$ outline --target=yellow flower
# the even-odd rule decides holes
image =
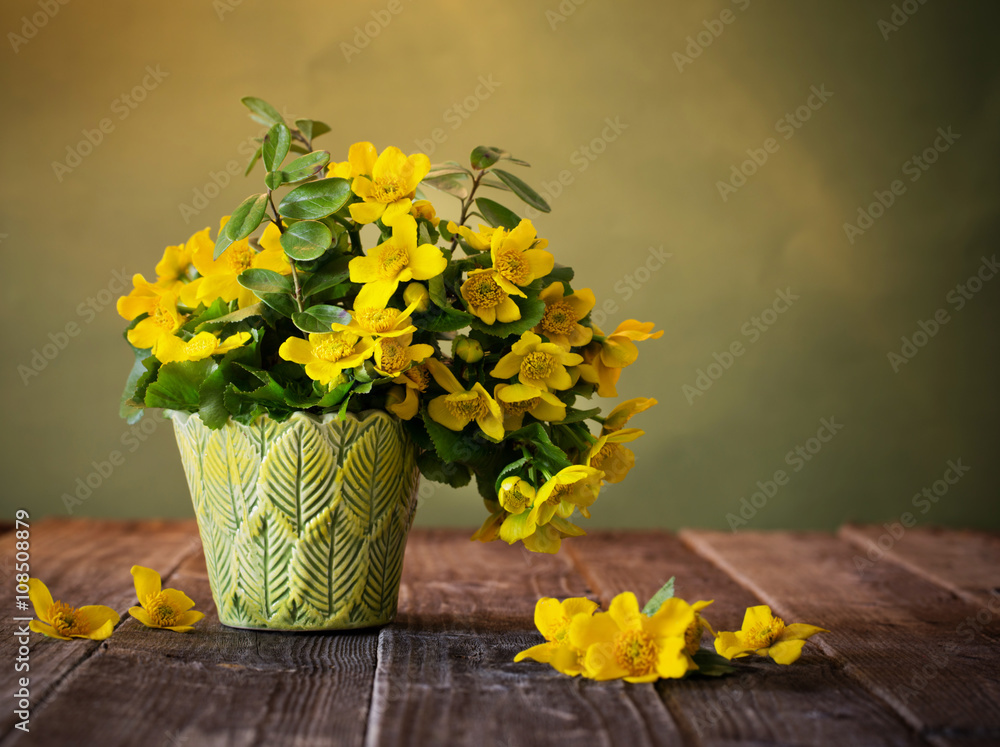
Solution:
[[[460,289],[460,293],[470,312],[477,316],[486,324],[492,324],[498,321],[507,323],[521,319],[521,313],[519,307],[499,285],[495,271],[491,269],[471,271]]]
[[[566,366],[574,366],[582,363],[583,359],[579,354],[571,353],[556,343],[544,343],[538,335],[529,331],[522,334],[521,339],[512,345],[511,352],[504,356],[490,373],[494,378],[508,379],[516,375],[521,383],[533,388],[546,391],[550,389],[565,390],[573,386],[573,379],[566,370]]]
[[[127,318],[138,316],[135,312],[141,308],[141,313],[149,313],[147,317],[138,322],[127,334],[127,338],[132,345],[141,349],[151,349],[163,336],[172,336],[183,324],[185,320],[177,308],[177,296],[173,291],[157,287],[145,282],[139,274],[134,279],[137,288],[132,292],[138,295],[119,298],[118,311]],[[153,292],[152,296],[139,295],[148,290]],[[145,283],[144,287],[140,288],[140,283]]]
[[[426,391],[430,377],[425,366],[421,365],[407,369],[394,379],[402,385],[395,385],[391,387],[387,396],[386,409],[403,420],[409,420],[417,414],[419,406],[419,393]]]
[[[228,337],[223,341],[210,332],[197,333],[191,340],[184,341],[173,335],[165,335],[160,337],[154,345],[153,354],[162,364],[181,361],[195,361],[204,359],[212,355],[222,354],[244,345],[250,340],[251,336],[249,332],[242,332]]]
[[[589,518],[589,506],[595,502],[599,494],[603,472],[586,465],[573,465],[563,469],[547,481],[539,490],[530,513],[533,520],[540,526],[549,523],[555,515],[567,520],[572,514],[575,508],[579,508],[582,515]]]
[[[546,336],[550,342],[559,344],[567,348],[587,345],[592,340],[593,330],[578,323],[595,307],[596,299],[591,289],[581,289],[568,296],[564,296],[564,285],[560,282],[553,282],[540,293],[539,297],[545,304],[545,310],[542,320],[532,331]]]
[[[500,407],[503,414],[505,430],[512,431],[521,428],[526,413],[541,421],[556,422],[564,420],[567,406],[551,392],[522,384],[501,384],[495,385],[494,396]]]
[[[583,354],[587,364],[579,369],[584,380],[597,385],[597,395],[604,397],[617,397],[616,385],[623,368],[634,362],[639,354],[634,342],[649,339],[657,339],[662,336],[663,330],[653,333],[654,323],[641,323],[633,319],[622,322],[614,332],[607,336],[598,328],[594,327],[594,332],[603,339],[591,342],[584,350]]]
[[[439,225],[440,220],[437,216],[436,211],[430,201],[426,200],[418,200],[412,203],[411,214],[414,218],[422,218],[430,222],[435,228]]]
[[[578,616],[589,617],[599,608],[595,602],[582,597],[570,598],[560,601],[550,597],[543,597],[535,604],[534,621],[537,628],[547,641],[515,654],[514,663],[527,659],[549,664],[558,671],[566,675],[575,676],[583,673],[583,667],[580,657],[581,652],[570,645],[569,638],[570,623]]]
[[[351,180],[358,176],[371,173],[371,165],[376,159],[375,146],[368,142],[359,142],[352,145],[349,150],[348,161],[337,163],[330,163],[327,168],[327,177],[336,177]]]
[[[698,668],[692,658],[699,650],[701,646],[701,640],[704,630],[708,630],[710,634],[715,635],[711,627],[702,615],[700,614],[701,610],[712,604],[714,600],[708,601],[698,601],[691,605],[695,618],[694,622],[685,630],[685,653],[689,661],[689,669],[693,670]]]
[[[491,249],[492,237],[497,230],[502,231],[505,229],[499,228],[495,228],[480,224],[479,229],[477,233],[473,233],[471,229],[465,226],[459,226],[453,222],[448,222],[447,227],[450,233],[457,234],[463,238],[471,248],[477,251],[486,251]]]
[[[411,345],[413,334],[410,332],[400,335],[381,337],[376,340],[373,355],[375,369],[384,376],[396,378],[401,375],[414,364],[422,362],[434,353],[433,346],[426,344]]]
[[[528,482],[517,476],[512,476],[504,479],[501,483],[498,495],[500,505],[510,514],[517,515],[530,509],[536,495],[536,488]]]
[[[46,636],[63,640],[69,640],[73,638],[86,638],[94,640],[105,640],[111,635],[120,617],[113,609],[102,605],[91,605],[74,608],[54,599],[44,583],[34,577],[28,580],[29,598],[33,605],[37,619],[29,622],[29,629]]]
[[[741,630],[734,632],[718,632],[715,641],[716,652],[728,659],[738,658],[754,653],[763,657],[770,656],[777,664],[788,665],[799,659],[804,642],[814,634],[829,631],[812,625],[804,624],[785,625],[783,619],[774,617],[767,604],[747,608]]]
[[[351,188],[364,202],[351,204],[349,208],[352,218],[360,224],[372,223],[380,218],[384,225],[391,226],[402,216],[408,216],[412,206],[412,198],[419,183],[430,170],[430,159],[420,152],[406,157],[401,150],[393,146],[387,147],[376,159],[374,146],[370,143],[352,145],[350,156],[352,167],[356,167],[360,175],[354,177]]]
[[[590,617],[578,615],[571,620],[569,637],[571,645],[586,652],[583,658],[584,676],[597,680],[624,679],[629,682],[651,682],[661,678],[680,678],[688,671],[689,665],[685,649],[685,632],[695,621],[695,614],[692,607],[679,598],[668,599],[653,616],[641,614],[635,595],[630,592],[625,592],[613,598],[608,612],[600,612]]]
[[[193,261],[193,255],[203,241],[208,241],[208,227],[190,237],[185,244],[166,247],[163,256],[155,268],[157,275],[157,285],[176,291],[183,285]]]
[[[592,467],[604,471],[604,480],[609,483],[620,483],[635,464],[635,456],[632,451],[620,444],[632,441],[645,433],[641,429],[631,429],[622,429],[601,435],[591,448],[587,455],[587,463]]]
[[[130,615],[148,627],[172,630],[176,632],[189,632],[193,625],[204,617],[204,613],[193,610],[195,603],[182,592],[175,589],[161,589],[161,576],[154,570],[136,565],[131,568],[137,596],[141,606],[130,607]]]
[[[180,296],[185,305],[195,307],[199,303],[210,304],[219,297],[226,302],[237,300],[239,308],[245,308],[259,301],[253,292],[239,284],[238,277],[246,269],[266,269],[282,274],[291,274],[291,268],[280,244],[280,232],[273,223],[268,223],[259,241],[262,251],[257,253],[246,239],[232,243],[218,259],[213,259],[214,245],[208,238],[208,233],[193,254],[193,262],[201,277],[183,287]],[[228,218],[223,218],[219,231],[224,228]]]
[[[439,248],[431,244],[417,245],[417,229],[415,220],[410,215],[402,215],[393,224],[391,238],[376,247],[366,256],[353,258],[349,264],[351,282],[364,284],[355,301],[355,307],[367,307],[384,308],[400,283],[412,280],[427,280],[441,274],[447,266],[447,260]]]
[[[346,331],[362,336],[385,337],[397,337],[412,333],[417,329],[412,323],[410,315],[415,309],[417,304],[413,303],[403,311],[392,308],[374,307],[358,307],[349,312],[353,320],[347,325],[334,322],[331,326],[334,331]]]
[[[488,542],[500,539],[510,544],[521,540],[527,550],[534,552],[555,553],[559,551],[562,539],[568,537],[585,535],[584,530],[565,519],[554,515],[547,524],[538,525],[533,511],[521,511],[517,513],[510,513],[497,503],[493,506],[486,502],[491,513],[470,539],[474,541]]]
[[[466,390],[445,365],[436,359],[432,358],[427,361],[427,368],[436,381],[448,394],[436,397],[428,403],[428,414],[436,422],[454,431],[462,431],[473,419],[485,434],[496,441],[503,440],[504,430],[500,407],[480,383],[476,382],[471,390]]]
[[[430,302],[429,293],[425,285],[417,282],[411,282],[405,287],[403,295],[403,300],[408,306],[412,306],[414,311],[421,312],[425,312],[429,307]]]
[[[352,369],[360,365],[372,355],[374,345],[371,339],[348,332],[332,332],[320,334],[310,333],[307,340],[297,337],[290,337],[283,342],[278,351],[280,358],[305,365],[305,372],[312,379],[324,384],[330,384],[339,379],[344,369]]]
[[[648,409],[657,404],[657,400],[652,398],[634,398],[621,403],[614,408],[612,410],[605,419],[603,424],[602,433],[608,433],[623,428],[631,418],[631,417]]]
[[[536,279],[548,275],[554,267],[554,256],[543,249],[549,242],[536,238],[536,232],[530,220],[525,219],[509,232],[498,228],[491,234],[491,255],[496,281],[500,288],[510,295],[526,296],[518,286],[524,286]]]

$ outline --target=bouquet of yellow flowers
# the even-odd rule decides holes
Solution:
[[[133,423],[146,407],[196,413],[207,428],[219,429],[230,420],[248,425],[264,414],[281,423],[298,411],[317,415],[384,410],[400,419],[419,450],[417,462],[424,477],[458,487],[475,477],[489,514],[474,539],[520,541],[532,551],[556,552],[563,538],[584,533],[569,520],[576,511],[587,518],[603,482],[620,482],[635,461],[626,444],[643,433],[626,425],[630,417],[656,403],[650,399],[632,399],[601,418],[600,410],[577,407],[578,398],[614,397],[621,370],[637,359],[636,342],[661,336],[651,324],[629,319],[608,335],[590,323],[594,292],[573,287],[574,271],[557,263],[532,222],[479,192],[487,188],[515,195],[540,213],[550,211],[544,199],[518,176],[500,166],[529,166],[496,147],[476,147],[468,167],[452,162],[432,166],[427,156],[361,142],[350,147],[346,161],[332,162],[330,152],[313,148],[313,140],[331,129],[323,122],[299,119],[290,124],[266,101],[243,98],[254,119],[269,128],[246,171],[263,162],[265,190],[247,197],[220,225],[214,239],[208,227],[165,251],[152,282],[136,274],[132,291],[117,303],[136,359],[122,398],[122,414]],[[422,186],[455,195],[461,204],[458,222],[440,221]]]

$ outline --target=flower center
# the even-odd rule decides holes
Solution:
[[[232,244],[225,253],[230,267],[233,272],[239,273],[251,267],[255,254],[251,248],[245,244]]]
[[[152,316],[154,323],[161,328],[172,332],[176,327],[176,315],[174,310],[167,305],[161,300],[154,309]]]
[[[370,196],[376,202],[388,204],[396,201],[406,196],[404,191],[405,189],[404,185],[395,177],[382,177],[374,180]]]
[[[397,373],[407,366],[410,360],[406,346],[402,345],[397,339],[391,338],[380,340],[380,353],[381,369],[388,373]]]
[[[465,295],[471,305],[477,308],[494,308],[507,299],[508,294],[502,290],[491,276],[485,273],[471,276],[467,281],[465,287]]]
[[[755,649],[767,648],[783,630],[785,625],[781,618],[773,617],[769,622],[752,626],[749,630],[741,634],[745,647]]]
[[[488,410],[486,403],[478,396],[457,399],[447,398],[445,401],[447,408],[452,415],[456,417],[468,420],[476,419],[486,414]]]
[[[571,305],[566,300],[559,300],[547,306],[540,324],[543,331],[549,334],[564,335],[570,334],[576,326],[578,319]]]
[[[79,610],[58,601],[53,604],[49,611],[50,623],[55,630],[63,636],[84,635],[90,633],[90,625],[86,618],[82,616]]]
[[[162,591],[157,594],[148,597],[144,606],[155,624],[162,627],[167,627],[177,625],[177,621],[179,617],[179,612],[173,608],[165,594]]]
[[[529,507],[532,502],[533,498],[522,493],[519,482],[511,488],[502,491],[501,496],[501,504],[510,514],[519,514]],[[566,621],[567,626],[569,621]]]
[[[620,444],[614,443],[606,443],[590,461],[590,466],[596,469],[603,470],[603,466],[610,461],[616,461],[621,450]]]
[[[354,345],[340,338],[329,335],[313,345],[313,352],[316,357],[328,362],[336,362],[352,354],[354,350]]]
[[[508,250],[498,255],[494,264],[494,268],[500,273],[500,275],[516,285],[522,285],[528,282],[531,274],[529,264],[520,251],[514,250]]]
[[[381,309],[365,308],[360,310],[355,310],[353,314],[359,325],[365,329],[374,333],[379,334],[391,331],[397,319],[398,313],[396,309]]]
[[[498,400],[503,412],[508,415],[519,415],[528,412],[538,405],[541,401],[541,397],[534,397],[526,400],[511,402],[507,402],[502,400]]]
[[[641,630],[627,630],[619,633],[616,638],[614,646],[614,653],[618,664],[632,676],[640,676],[650,673],[654,668],[657,656],[657,648],[650,636]]]
[[[553,489],[546,501],[549,504],[557,506],[563,501],[563,497],[571,492],[573,486],[558,483]]]
[[[545,630],[541,631],[547,640],[561,643],[565,642],[568,635],[570,624],[570,620],[564,615],[546,625]]]
[[[538,381],[547,379],[553,373],[554,367],[554,360],[553,356],[547,353],[535,351],[527,354],[522,360],[520,367],[520,373],[529,379]]]
[[[378,259],[379,274],[384,279],[390,280],[395,279],[398,275],[409,263],[409,256],[405,248],[394,244],[389,244],[382,251]]]
[[[410,369],[403,374],[412,383],[408,385],[421,392],[425,391],[429,383],[430,377],[426,370],[422,367],[415,367]]]

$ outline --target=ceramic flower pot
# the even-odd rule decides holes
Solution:
[[[299,413],[280,423],[264,415],[248,427],[231,421],[217,431],[208,430],[197,414],[170,412],[198,523],[214,599],[221,623],[238,628],[298,631],[345,629],[382,625],[392,620],[396,612],[404,549],[416,505],[418,474],[415,447],[398,421],[386,412],[374,411],[359,418],[349,413],[344,420]]]

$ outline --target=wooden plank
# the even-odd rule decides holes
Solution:
[[[818,645],[850,675],[891,706],[921,736],[935,744],[966,744],[983,740],[1000,740],[1000,684],[996,676],[999,659],[996,646],[1000,636],[999,607],[993,611],[957,601],[950,593],[892,563],[878,563],[862,574],[855,568],[853,547],[825,533],[733,533],[682,531],[681,540],[754,593],[788,622],[807,622],[829,628],[831,632],[815,638]],[[988,616],[977,630],[969,625],[982,610]]]
[[[134,563],[155,568],[164,573],[171,571],[197,549],[197,535],[192,522],[133,521],[129,522],[112,522],[81,519],[49,519],[30,526],[30,574],[44,581],[56,599],[75,606],[87,604],[104,604],[122,613],[135,601],[133,580],[129,570]],[[29,676],[32,710],[36,710],[62,678],[99,648],[100,642],[86,640],[62,641],[31,634],[29,640],[29,672],[15,672],[13,666],[0,669],[0,692],[15,692],[17,679]],[[13,621],[14,614],[0,619],[0,635],[12,652],[17,650],[15,631],[27,623]],[[10,709],[4,709],[0,714],[0,736],[10,733],[16,720]],[[13,557],[13,534],[4,536],[4,550]],[[31,605],[22,616],[33,617]]]
[[[202,552],[196,554],[165,582],[188,593],[207,616],[187,635],[148,629],[129,617],[98,652],[72,671],[42,708],[33,715],[31,735],[4,741],[4,745],[50,745],[99,743],[103,745],[290,745],[363,745],[372,687],[378,632],[374,630],[326,634],[269,633],[228,628],[219,623],[211,597]]]
[[[879,562],[883,555],[889,560],[930,581],[949,590],[958,597],[975,606],[987,604],[1000,592],[1000,535],[974,530],[955,530],[939,528],[904,528],[898,522],[888,526],[844,525],[838,535],[856,547],[859,566],[868,562]]]
[[[512,663],[513,654],[543,640],[533,627],[533,607],[540,596],[584,596],[589,591],[567,555],[537,555],[500,543],[470,544],[466,532],[436,531],[411,535],[406,557],[399,623],[383,630],[379,642],[378,666],[366,745],[429,744],[472,745],[651,745],[680,744],[682,736],[652,686],[589,682],[560,675],[547,666],[533,662]]]
[[[703,745],[756,744],[795,744],[826,745],[865,744],[877,733],[880,745],[926,745],[907,724],[841,670],[838,662],[808,648],[795,666],[783,667],[757,659],[744,659],[734,664],[740,671],[723,679],[701,678],[659,682],[658,691],[690,740]],[[676,576],[676,595],[688,601],[715,600],[703,613],[712,625],[727,630],[739,629],[746,608],[762,601],[715,566],[690,551],[677,538],[662,532],[618,532],[604,532],[574,540],[567,547],[606,609],[617,592],[634,591],[642,604],[672,576]],[[712,649],[711,635],[706,632],[702,645]]]

